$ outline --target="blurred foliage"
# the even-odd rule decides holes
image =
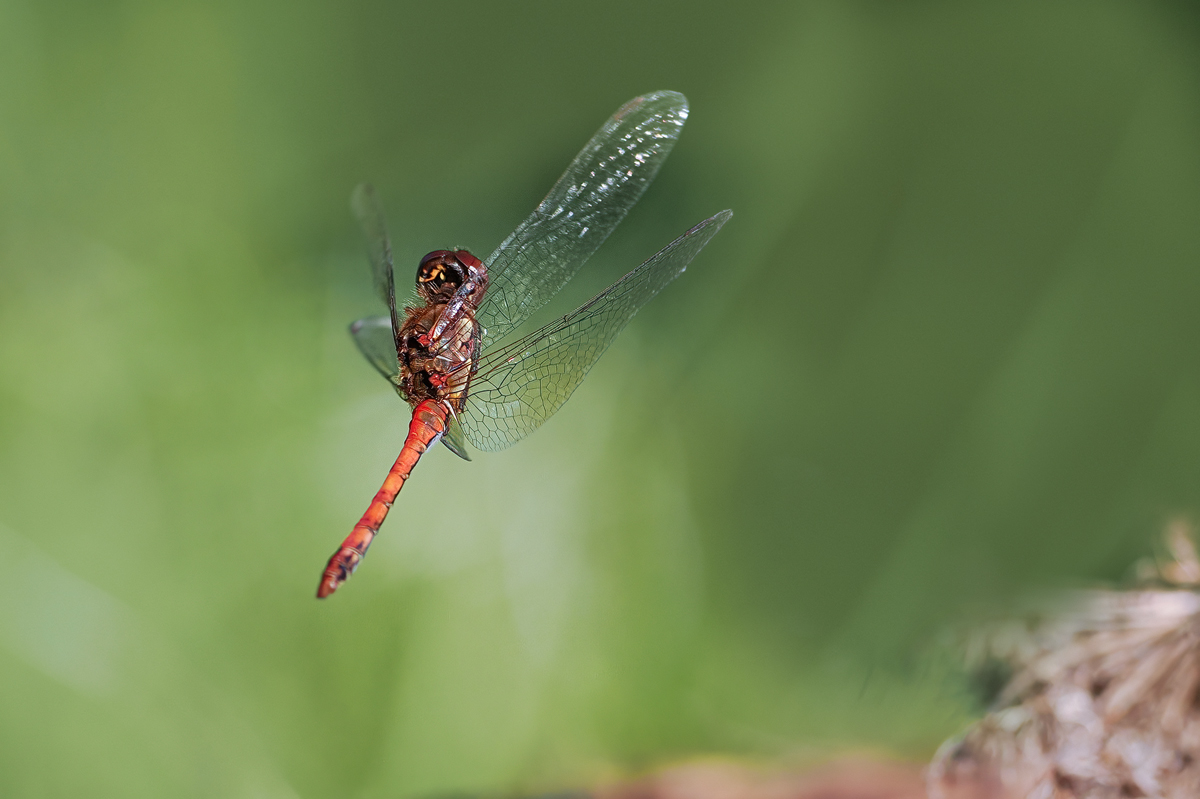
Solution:
[[[913,655],[929,634],[964,608],[998,602],[1025,587],[1118,578],[1170,515],[1200,509],[1200,268],[1200,24],[1188,5],[1160,2],[816,2],[527,4],[30,2],[0,1],[0,727],[0,796],[380,797],[557,788],[689,753],[719,750],[769,756],[822,748],[876,745],[924,757],[971,712],[954,681]],[[737,215],[690,270],[634,322],[569,404],[520,447],[465,463],[440,450],[422,462],[357,577],[327,603],[312,598],[322,565],[380,484],[403,439],[406,408],[353,349],[346,323],[376,310],[347,196],[358,180],[375,181],[389,210],[400,265],[446,245],[487,252],[524,217],[602,120],[629,97],[666,87],[688,94],[693,114],[672,159],[633,215],[562,298],[565,310],[707,215],[730,206]]]

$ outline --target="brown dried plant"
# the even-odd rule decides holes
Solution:
[[[1200,708],[1196,699],[1200,677],[1200,565],[1189,523],[1178,519],[1168,526],[1165,539],[1172,558],[1151,568],[1155,584],[1132,591],[1094,590],[1071,595],[1068,608],[1033,624],[1011,623],[972,639],[967,657],[977,663],[990,658],[1006,662],[1015,671],[988,715],[939,749],[927,773],[929,799],[1115,799],[1119,797],[1200,798]]]

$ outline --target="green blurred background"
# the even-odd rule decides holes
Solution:
[[[964,609],[992,605],[1031,587],[1120,578],[1172,515],[1200,509],[1200,268],[1200,15],[1175,2],[876,2],[606,3],[0,2],[0,796],[377,797],[552,790],[706,751],[769,758],[866,746],[924,759],[975,710],[958,681],[919,656],[932,634]],[[360,179],[375,182],[390,214],[401,275],[426,250],[461,245],[485,254],[529,212],[596,127],[629,97],[665,87],[686,93],[693,111],[678,147],[642,203],[561,299],[565,311],[698,220],[727,206],[737,214],[689,271],[638,317],[560,414],[520,446],[466,463],[439,449],[421,464],[356,578],[329,601],[312,599],[321,567],[380,485],[404,438],[406,408],[352,347],[347,322],[378,311],[347,196]]]

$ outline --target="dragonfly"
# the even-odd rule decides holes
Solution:
[[[408,306],[397,305],[392,250],[382,206],[374,189],[366,183],[357,187],[350,202],[366,236],[375,289],[390,314],[357,320],[349,329],[360,351],[412,408],[412,418],[400,454],[364,514],[326,564],[316,597],[327,598],[354,573],[418,460],[439,442],[468,461],[470,446],[482,451],[501,451],[534,431],[564,404],[592,366],[639,309],[680,274],[733,214],[728,209],[705,219],[578,308],[527,333],[522,325],[570,280],[640,199],[676,142],[689,112],[686,98],[678,92],[662,91],[636,97],[616,111],[587,143],[529,217],[483,262],[466,250],[434,250],[418,262],[414,299]]]

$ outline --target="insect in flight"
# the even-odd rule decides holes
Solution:
[[[516,329],[564,286],[638,201],[675,143],[689,112],[685,97],[677,92],[663,91],[637,97],[618,110],[589,141],[533,213],[483,262],[465,250],[436,250],[420,260],[416,277],[416,297],[411,307],[397,307],[391,248],[380,203],[370,185],[358,186],[351,201],[368,239],[375,287],[391,314],[359,320],[349,328],[359,350],[413,408],[409,431],[399,456],[366,512],[328,562],[317,591],[318,599],[333,593],[356,569],[419,457],[439,441],[468,461],[468,443],[483,451],[502,450],[535,430],[567,400],[590,368],[640,307],[678,276],[732,215],[727,209],[699,223],[622,278],[572,312],[524,335]]]

